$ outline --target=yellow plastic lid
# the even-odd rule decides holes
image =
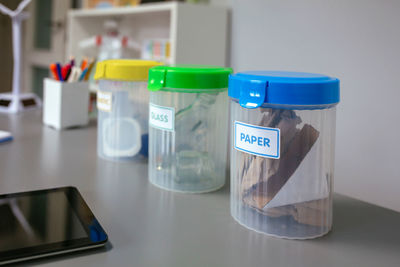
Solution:
[[[138,60],[116,59],[106,60],[97,63],[96,68],[94,79],[97,80],[101,79],[110,80],[135,81],[147,81],[148,77],[149,69],[155,66],[161,65],[161,63],[155,61],[145,60]]]

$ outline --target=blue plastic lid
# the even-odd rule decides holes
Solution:
[[[265,103],[269,104],[286,105],[301,105],[305,106],[318,105],[325,105],[329,104],[334,105],[338,103],[340,98],[339,87],[339,79],[319,74],[295,72],[273,71],[250,71],[248,72],[241,72],[230,76],[228,94],[232,98],[237,99],[242,107],[249,108],[255,108],[259,107]]]

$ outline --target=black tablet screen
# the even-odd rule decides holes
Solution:
[[[41,194],[33,194],[19,195],[18,197],[0,198],[0,251],[5,251],[48,244],[69,240],[89,237],[84,228],[75,211],[77,207],[72,208],[71,205],[74,205],[73,199],[68,198],[65,191],[51,191]]]

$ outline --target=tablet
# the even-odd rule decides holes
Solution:
[[[0,264],[12,263],[26,260],[83,250],[104,246],[108,239],[107,235],[89,208],[76,188],[72,187],[59,188],[3,195],[0,195]]]
[[[0,143],[7,142],[7,141],[11,141],[13,139],[12,135],[9,132],[3,131],[0,130]]]

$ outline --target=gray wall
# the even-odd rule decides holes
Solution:
[[[341,81],[341,102],[338,106],[337,124],[335,191],[347,195],[386,207],[400,211],[400,176],[399,172],[400,160],[399,152],[400,122],[400,1],[390,0],[338,0],[332,1],[292,0],[213,0],[212,4],[228,4],[232,10],[231,51],[231,64],[235,71],[258,69],[271,69],[316,72],[339,77]]]

